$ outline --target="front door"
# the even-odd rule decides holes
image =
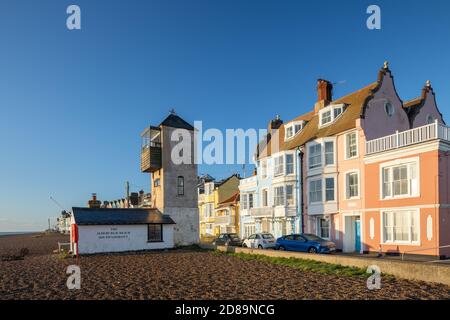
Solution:
[[[360,229],[360,220],[358,219],[359,220],[355,220],[355,250],[356,252],[360,252],[361,248]]]

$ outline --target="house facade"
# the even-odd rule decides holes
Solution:
[[[336,242],[337,248],[345,252],[359,252],[380,251],[390,253],[412,253],[442,256],[450,254],[448,248],[439,248],[450,244],[448,233],[450,226],[448,176],[448,152],[450,135],[436,104],[434,92],[429,81],[425,84],[420,97],[406,102],[402,101],[396,91],[393,75],[386,62],[374,83],[338,99],[332,98],[332,83],[319,78],[317,88],[318,99],[312,111],[286,123],[277,118],[270,123],[267,138],[258,147],[256,158],[257,175],[241,181],[241,229],[243,236],[248,236],[245,225],[255,225],[249,232],[270,232],[277,236],[294,232],[313,233],[321,237]],[[244,195],[253,193],[252,202]]]
[[[205,239],[219,235],[220,233],[233,232],[238,232],[239,228],[238,224],[239,218],[239,205],[233,202],[236,202],[238,189],[240,178],[236,173],[226,178],[217,182],[213,177],[206,175],[199,178],[199,183],[197,187],[198,197],[198,205],[200,216],[199,222],[200,228],[200,238]],[[234,195],[236,199],[232,199]]]

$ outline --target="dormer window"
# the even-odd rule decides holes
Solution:
[[[302,130],[305,124],[306,123],[302,120],[303,121],[298,121],[292,122],[286,125],[285,136],[285,140],[287,140],[293,137],[299,132]]]
[[[319,124],[320,127],[325,126],[332,123],[334,121],[344,112],[344,104],[339,104],[341,105],[331,105],[321,110],[319,114],[320,119]]]

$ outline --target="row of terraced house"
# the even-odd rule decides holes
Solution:
[[[386,62],[374,83],[338,99],[332,98],[332,84],[325,80],[318,80],[317,91],[318,99],[311,111],[286,122],[277,117],[269,122],[267,138],[258,145],[256,153],[256,170],[253,176],[239,181],[240,200],[239,231],[242,238],[256,232],[270,232],[276,237],[292,233],[312,233],[335,242],[338,248],[345,252],[360,252],[381,251],[385,253],[403,253],[450,256],[450,209],[449,168],[450,131],[437,107],[434,93],[430,81],[426,82],[419,97],[404,103],[396,92],[393,76]]]
[[[269,122],[267,135],[258,145],[255,155],[256,169],[251,177],[241,179],[236,175],[218,182],[208,175],[198,178],[197,164],[192,161],[186,164],[176,165],[170,161],[172,152],[178,143],[170,139],[180,129],[189,131],[189,136],[194,141],[194,127],[172,112],[159,126],[151,126],[142,132],[141,171],[151,174],[152,195],[151,205],[174,220],[174,243],[194,243],[205,237],[212,237],[225,232],[236,232],[243,238],[257,232],[270,232],[276,237],[293,233],[312,233],[336,243],[337,248],[345,252],[368,252],[375,251],[443,256],[450,256],[450,213],[449,170],[450,132],[436,104],[435,95],[430,82],[426,81],[418,98],[405,102],[397,94],[392,73],[387,62],[379,71],[375,82],[343,97],[333,98],[332,84],[325,80],[317,80],[317,101],[310,111],[286,122],[278,116]],[[193,161],[195,149],[193,144],[190,156]]]

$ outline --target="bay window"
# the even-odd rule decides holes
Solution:
[[[293,185],[286,185],[286,199],[287,205],[294,205],[294,200]]]
[[[328,201],[334,201],[335,199],[335,193],[334,178],[325,178],[325,200]]]
[[[275,187],[274,190],[274,200],[275,206],[284,206],[284,187],[282,186],[278,187]]]
[[[274,175],[279,175],[283,174],[284,168],[283,157],[282,155],[274,158]]]
[[[321,144],[316,144],[309,146],[309,155],[308,159],[309,163],[309,167],[310,169],[320,167],[321,165]]]
[[[246,194],[242,194],[241,201],[242,209],[246,210],[247,208],[248,210],[248,195]]]
[[[325,165],[333,165],[334,163],[334,142],[328,141],[326,142],[325,143]]]
[[[311,203],[322,202],[322,180],[313,180],[309,182],[309,202]]]
[[[285,156],[286,162],[286,175],[293,174],[294,172],[294,158],[293,154],[286,154],[286,158]]]
[[[254,203],[253,200],[254,196],[253,193],[249,193],[248,196],[248,208],[250,209],[254,207]]]

